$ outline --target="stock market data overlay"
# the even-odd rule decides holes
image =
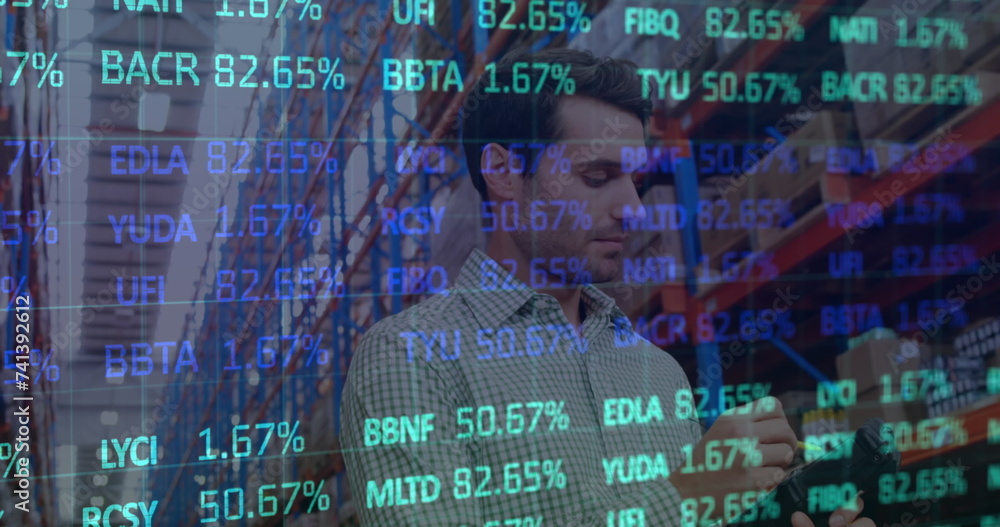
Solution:
[[[603,527],[1000,527],[1000,0],[0,0],[0,527],[319,526]]]

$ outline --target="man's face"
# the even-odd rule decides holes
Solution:
[[[521,181],[519,208],[529,225],[546,225],[544,230],[528,229],[511,233],[516,246],[528,259],[543,258],[548,263],[553,257],[587,259],[583,269],[590,277],[591,283],[607,283],[619,277],[626,233],[625,221],[641,219],[643,211],[632,174],[622,172],[622,152],[633,148],[636,159],[644,159],[646,155],[642,123],[635,115],[606,103],[588,97],[566,97],[560,100],[558,115],[562,132],[555,144],[565,149],[558,158],[544,153],[534,176]],[[579,206],[590,218],[590,229],[581,228],[581,223],[573,212]],[[579,281],[576,273],[567,272],[567,277]],[[560,159],[568,159],[572,167],[565,171],[567,163]],[[537,200],[543,202],[532,208],[531,203]],[[529,216],[534,209],[536,218]]]

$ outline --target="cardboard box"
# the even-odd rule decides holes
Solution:
[[[968,44],[965,49],[961,50],[962,58],[962,70],[971,66],[989,54],[998,50],[997,41],[1000,36],[1000,24],[997,19],[1000,14],[1000,2],[991,1],[985,2],[951,3],[948,11],[956,13],[955,18],[964,19],[964,31],[968,38]],[[963,16],[957,16],[959,11],[963,11]]]
[[[794,195],[811,185],[822,175],[827,172],[827,155],[830,148],[845,145],[853,132],[854,126],[854,116],[847,112],[821,111],[816,114],[788,139],[788,146],[794,148],[799,170],[779,180],[764,181],[776,189],[774,194],[789,196]]]
[[[888,374],[892,376],[894,387],[898,389],[901,372],[918,370],[923,359],[931,355],[930,347],[919,345],[912,341],[905,341],[895,338],[882,338],[869,340],[836,357],[837,372],[840,379],[854,379],[856,383],[856,393],[861,394],[875,388],[881,389],[883,375]]]
[[[906,421],[914,424],[927,416],[926,403],[922,400],[902,402],[882,403],[882,388],[876,388],[858,395],[857,404],[847,409],[848,423],[850,429],[855,430],[864,424],[868,419],[879,418],[890,424]]]
[[[727,31],[731,30],[738,34],[744,35],[743,38],[714,38],[716,52],[718,56],[718,61],[722,67],[716,68],[722,70],[744,56],[759,41],[751,39],[746,36],[749,32],[750,8],[762,11],[777,3],[775,0],[760,0],[752,3],[748,2],[735,2],[731,4],[739,11],[739,15],[734,26],[730,26],[728,19],[728,13],[724,12],[726,20],[723,24]],[[695,19],[699,22],[691,25],[702,28],[706,25],[706,15],[702,14],[700,18]],[[712,6],[718,8],[718,4]]]
[[[703,39],[707,4],[695,2],[670,4],[669,8],[676,12],[679,22],[677,30],[681,38],[659,34],[640,35],[638,29],[630,25],[632,33],[626,33],[626,22],[636,20],[630,10],[636,8],[648,8],[665,9],[668,5],[636,0],[608,2],[591,21],[591,31],[577,35],[569,44],[569,48],[591,50],[597,57],[608,56],[633,60],[641,67],[659,70],[674,69],[690,74],[693,83],[707,69],[717,63],[715,39]],[[673,99],[668,89],[661,98],[655,84],[651,97],[656,108],[674,108],[685,101]]]
[[[965,51],[945,48],[900,48],[885,57],[882,65],[878,70],[886,75],[886,90],[889,100],[884,102],[855,102],[854,107],[859,139],[867,143],[877,140],[903,142],[921,138],[956,115],[971,109],[983,107],[996,97],[995,74],[987,70],[993,66],[967,64]],[[973,105],[955,104],[948,105],[916,104],[909,102],[896,102],[896,74],[921,74],[926,81],[919,93],[925,96],[932,94],[931,79],[940,74],[975,76],[982,95],[982,103]],[[913,80],[910,84],[911,89],[920,89],[920,84]],[[998,52],[994,47],[989,53]],[[980,60],[987,55],[979,54]]]
[[[846,69],[850,73],[880,72],[885,74],[887,100],[870,102],[854,101],[854,108],[860,137],[865,141],[877,139],[906,140],[908,133],[917,132],[917,123],[928,124],[923,120],[931,112],[920,112],[919,108],[930,110],[930,106],[895,102],[895,75],[901,73],[921,73],[925,75],[961,73],[967,69],[970,53],[978,54],[988,36],[972,28],[980,23],[967,20],[977,8],[976,3],[952,2],[945,0],[932,0],[902,4],[893,0],[869,0],[855,12],[854,16],[873,16],[879,24],[877,43],[860,42],[844,44]],[[953,49],[946,37],[944,45],[927,48],[915,46],[900,47],[897,43],[901,35],[897,20],[908,20],[907,39],[915,38],[917,20],[929,16],[943,5],[948,16],[964,22],[965,32],[969,34],[970,46],[965,50]],[[909,126],[908,121],[917,117],[922,117]],[[933,117],[940,120],[942,115],[936,112]]]
[[[954,13],[957,4],[948,0],[924,0],[903,5],[895,0],[869,0],[859,7],[853,16],[858,17],[864,16],[875,18],[878,22],[878,35],[877,42],[859,42],[843,43],[848,71],[884,71],[885,58],[898,50],[899,29],[896,20],[907,18],[910,24],[908,28],[911,38],[916,20],[929,14],[942,4],[948,3],[947,12]]]
[[[759,163],[755,173],[749,174],[745,185],[730,197],[730,207],[740,221],[750,227],[750,238],[755,250],[768,250],[809,223],[824,203],[849,203],[851,195],[850,173],[843,170],[830,171],[828,166],[831,162],[845,164],[840,148],[845,146],[853,128],[853,119],[849,113],[824,111],[817,113]]]
[[[749,231],[740,224],[739,202],[747,198],[754,181],[750,177],[740,184],[735,180],[730,180],[727,184],[719,186],[704,186],[699,189],[700,200],[708,202],[711,212],[707,230],[702,228],[699,210],[689,211],[688,220],[697,225],[702,253],[709,259],[709,267],[713,273],[721,273],[721,261],[724,254],[733,250],[749,249]]]
[[[859,157],[862,156],[860,165],[867,170],[857,170],[852,168],[850,163],[845,163],[840,159],[830,159],[828,166],[834,170],[847,169],[851,174],[868,176],[872,179],[878,179],[890,175],[898,174],[903,168],[905,162],[911,157],[913,150],[910,145],[904,143],[874,139],[864,141],[863,145],[857,147]],[[873,169],[868,171],[869,166]]]
[[[680,231],[673,228],[673,223],[669,217],[663,216],[671,213],[670,209],[677,206],[676,192],[672,185],[653,185],[642,195],[642,202],[647,212],[647,217],[639,230],[629,232],[625,248],[626,257],[640,256],[652,245],[657,241],[667,249],[678,251],[674,256],[679,262],[683,260]],[[657,211],[657,205],[668,205],[661,211]],[[659,230],[660,226],[667,227]]]
[[[730,55],[732,54],[742,47],[747,40],[746,38],[717,38],[715,41],[715,52],[719,61],[722,62],[727,61]]]

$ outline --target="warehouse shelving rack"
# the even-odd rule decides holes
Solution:
[[[425,206],[436,194],[466,172],[461,168],[442,174],[421,173],[405,178],[395,171],[393,146],[433,144],[449,135],[466,92],[488,62],[506,48],[513,32],[499,30],[491,36],[474,29],[459,0],[452,0],[453,13],[464,13],[449,24],[459,46],[449,45],[449,54],[463,65],[464,89],[459,94],[433,93],[420,103],[414,119],[395,111],[393,94],[383,92],[376,65],[381,58],[400,57],[417,30],[440,42],[450,42],[428,27],[397,26],[388,15],[381,17],[377,34],[362,38],[353,32],[371,6],[330,1],[323,24],[286,29],[286,52],[323,56],[324,51],[360,47],[357,63],[347,65],[348,86],[342,91],[317,94],[295,89],[263,99],[255,95],[262,130],[279,130],[282,122],[288,127],[272,136],[275,141],[287,139],[324,141],[327,157],[339,160],[341,169],[329,175],[318,170],[302,177],[275,176],[240,182],[238,211],[254,203],[304,203],[316,207],[315,215],[328,214],[324,235],[333,243],[323,243],[316,254],[312,245],[287,233],[282,239],[235,237],[219,247],[219,269],[255,268],[269,278],[276,268],[328,255],[331,266],[339,264],[347,295],[325,302],[307,298],[289,314],[279,306],[261,317],[262,301],[218,303],[210,286],[199,301],[193,300],[182,334],[194,343],[203,369],[167,387],[167,394],[182,405],[170,422],[167,457],[154,473],[151,487],[159,493],[166,524],[199,525],[199,492],[208,489],[244,488],[265,473],[270,462],[284,480],[326,482],[325,492],[336,496],[328,521],[346,522],[351,513],[338,440],[340,395],[352,348],[368,326],[416,298],[411,295],[387,295],[381,281],[385,268],[419,263],[429,252],[428,245],[417,239],[413,256],[404,259],[401,239],[382,236],[378,207]],[[280,376],[260,376],[253,387],[247,382],[248,374],[223,370],[226,352],[222,335],[256,318],[252,332],[236,353],[253,361],[255,336],[302,334],[323,335],[331,361],[315,375],[301,372],[307,360],[303,349],[292,355]],[[235,423],[281,422],[300,423],[306,451],[292,461],[273,451],[258,459],[199,462],[197,458],[204,448],[199,432],[206,428],[219,429],[222,452],[229,448],[228,432]],[[358,147],[367,150],[368,192],[357,212],[349,211],[345,187],[347,161]],[[384,104],[385,141],[363,139],[373,126],[372,108]],[[201,285],[213,283],[212,246],[201,270]],[[247,520],[254,525],[278,525],[281,515]],[[396,117],[406,119],[407,131],[394,138],[393,123]],[[387,158],[385,174],[375,173],[374,159],[381,153]],[[295,516],[309,508],[301,498],[290,509]],[[389,1],[378,2],[378,13],[391,13]],[[254,162],[260,168],[265,159],[258,144]],[[198,328],[194,313],[204,308],[204,321]],[[453,145],[445,151],[452,160],[460,160]],[[351,252],[347,249],[358,235],[364,240]],[[472,69],[464,66],[475,53]],[[231,230],[236,231],[242,223],[239,217]]]
[[[699,292],[694,273],[701,252],[694,223],[690,221],[683,235],[685,267],[688,273],[686,292],[671,284],[661,289],[662,305],[667,305],[666,297],[684,296],[685,313],[689,323],[693,325],[699,313],[728,310],[769,285],[768,281],[754,280],[721,282]],[[719,109],[723,103],[696,101],[679,117],[660,114],[663,143],[682,147],[676,178],[679,199],[688,210],[696,210],[698,181],[689,140],[685,139],[688,130],[696,130],[706,123]],[[770,249],[775,253],[771,261],[780,277],[797,271],[808,260],[845,237],[845,229],[818,220]],[[993,100],[980,107],[969,108],[949,120],[946,127],[953,130],[967,148],[974,153],[991,144],[1000,134],[995,125],[995,116],[1000,114],[1000,101]],[[757,71],[778,59],[782,51],[789,44],[779,41],[764,41],[756,44],[742,55],[728,69],[738,72],[742,83],[747,72]],[[901,284],[885,284],[863,297],[888,306],[936,283],[938,277],[923,275],[900,280]],[[877,202],[877,196],[891,192],[894,178],[875,175],[870,182],[857,177],[851,180],[852,200],[865,203]],[[960,240],[979,247],[981,257],[1000,251],[1000,239],[984,228]],[[923,170],[919,177],[911,177],[900,197],[912,196],[944,175],[939,171]],[[718,343],[704,343],[697,346],[698,367],[704,371],[720,357]],[[801,10],[804,25],[816,22],[819,9],[832,2],[802,1],[791,8]],[[715,408],[719,402],[717,398],[723,379],[715,377],[704,384],[716,398],[707,405]],[[796,352],[778,342],[779,349],[801,364],[806,363]]]
[[[688,222],[681,236],[686,274],[684,286],[667,284],[640,310],[654,315],[659,310],[680,310],[690,327],[694,327],[699,314],[732,310],[744,303],[751,304],[762,294],[773,293],[776,287],[798,279],[808,281],[809,266],[817,256],[845,241],[845,228],[823,221],[816,221],[799,227],[767,250],[774,252],[770,262],[776,270],[779,282],[759,279],[725,281],[700,288],[694,271],[701,257],[699,238],[694,222]],[[698,176],[689,137],[721,112],[722,102],[695,101],[673,113],[658,111],[656,118],[662,144],[681,147],[679,159],[675,159],[675,183],[679,202],[688,210],[696,210],[698,199]],[[910,469],[940,462],[942,455],[952,455],[984,446],[988,437],[988,421],[1000,414],[1000,398],[992,397],[953,414],[968,434],[968,441],[962,444],[946,443],[935,449],[903,451],[903,465]],[[827,381],[826,370],[813,365],[817,360],[831,366],[830,357],[821,357],[809,350],[799,351],[777,338],[757,346],[769,346],[781,353],[755,354],[750,369],[735,367],[725,368],[731,382],[770,379],[779,367],[799,366],[817,382]],[[941,126],[952,131],[972,154],[989,153],[1000,135],[996,120],[1000,112],[1000,99],[992,98],[949,117]],[[893,193],[904,199],[926,189],[949,184],[942,169],[921,169],[917,176],[908,175],[905,189],[900,193],[887,169],[869,179],[850,178],[852,202],[876,203],[878,196]],[[891,306],[930,288],[946,277],[924,274],[881,282],[871,289],[859,288],[857,302]],[[747,74],[778,62],[788,45],[784,42],[765,42],[750,44],[727,69],[738,73],[741,85]],[[954,242],[977,247],[976,259],[1000,252],[1000,238],[989,228],[988,224],[964,233]],[[720,346],[713,337],[694,345],[697,367],[703,373],[721,362]],[[803,23],[807,28],[818,21],[821,10],[833,2],[802,0],[783,7],[801,12]],[[698,378],[700,385],[707,388],[707,408],[719,410],[723,376]],[[820,335],[818,319],[806,319],[800,340],[816,343],[828,338]],[[989,282],[977,296],[981,298],[995,298],[1000,286]],[[996,66],[996,52],[967,69]],[[870,244],[891,242],[878,233],[868,233]],[[929,134],[908,140],[917,144],[927,144],[934,138]],[[967,193],[964,198],[988,208],[988,198],[977,199]],[[834,338],[838,353],[847,351],[847,341]],[[806,300],[792,311],[817,307]],[[719,413],[713,411],[705,420],[710,424]],[[745,261],[739,265],[753,265]]]
[[[26,293],[31,295],[31,349],[44,354],[51,352],[60,362],[60,350],[53,349],[50,338],[52,322],[49,314],[54,280],[46,269],[49,254],[44,236],[39,244],[32,243],[39,231],[46,229],[46,222],[34,226],[24,211],[37,211],[44,218],[59,206],[53,202],[58,193],[59,174],[51,174],[46,160],[29,155],[14,159],[15,147],[5,145],[0,153],[0,212],[22,211],[19,216],[6,216],[0,262],[4,283],[4,310],[2,329],[4,350],[15,350],[15,296]],[[0,442],[9,443],[11,456],[6,463],[9,473],[20,455],[27,457],[32,478],[30,510],[54,509],[56,502],[55,479],[37,477],[54,472],[56,415],[53,411],[56,395],[52,385],[38,364],[32,364],[27,373],[30,378],[29,391],[17,391],[12,368],[5,376],[2,393],[6,414],[1,421],[7,425],[0,436]],[[34,72],[27,72],[20,84],[5,83],[0,89],[20,95],[10,99],[23,104],[4,108],[7,119],[0,121],[0,133],[6,140],[59,142],[54,135],[56,90],[47,83],[38,88],[25,88]],[[41,20],[46,19],[37,3],[24,8],[6,7],[2,21],[6,27],[1,51],[49,52],[57,40],[57,27],[53,21],[47,31],[36,31]],[[17,481],[11,472],[5,479],[1,508],[5,511],[0,525],[55,525],[52,517],[22,512],[13,506],[19,500],[14,493]],[[22,453],[13,450],[20,425],[17,418],[12,415],[17,408],[12,396],[31,396],[30,435],[30,451]],[[13,367],[14,357],[10,356],[3,362]],[[12,231],[19,233],[20,240],[13,240]]]
[[[307,177],[241,182],[239,210],[246,210],[251,203],[316,203],[317,214],[330,214],[325,227],[330,235],[339,228],[339,241],[318,250],[335,262],[347,262],[348,246],[359,235],[362,239],[342,273],[349,295],[326,303],[305,300],[299,313],[286,314],[279,308],[265,316],[252,335],[283,334],[282,316],[290,319],[289,327],[305,329],[301,333],[324,334],[333,360],[317,376],[294,374],[305,353],[296,354],[281,378],[262,378],[254,388],[244,381],[244,373],[225,372],[221,335],[255,316],[259,304],[217,303],[211,290],[193,303],[185,330],[200,351],[204,371],[169,386],[168,394],[183,405],[171,422],[169,439],[168,458],[154,474],[152,485],[160,493],[166,523],[198,524],[198,492],[203,489],[245,486],[262,464],[211,463],[215,474],[196,485],[195,473],[210,470],[196,461],[200,446],[198,432],[208,426],[229,430],[229,415],[238,415],[240,424],[299,419],[306,430],[308,417],[325,414],[334,436],[305,435],[307,456],[320,462],[283,466],[285,479],[328,481],[327,492],[335,485],[337,508],[343,509],[348,500],[342,461],[336,456],[340,390],[353,347],[365,328],[415,298],[387,294],[380,279],[386,267],[398,267],[417,262],[430,251],[418,239],[416,255],[404,260],[401,239],[383,239],[377,207],[426,205],[433,195],[462,175],[461,169],[445,174],[400,177],[389,161],[385,173],[371,178],[367,196],[356,213],[349,217],[343,169],[355,148],[366,148],[371,169],[379,147],[362,139],[372,107],[380,102],[385,105],[386,157],[394,160],[393,145],[428,144],[447,134],[462,105],[465,92],[487,62],[509,46],[513,33],[499,29],[489,36],[472,25],[468,15],[450,21],[454,39],[436,38],[440,42],[457,41],[451,52],[462,64],[473,63],[463,74],[466,90],[459,94],[431,93],[421,103],[405,134],[392,138],[392,95],[383,92],[375,64],[379,58],[397,56],[413,36],[410,28],[400,28],[387,18],[348,76],[355,81],[342,92],[315,95],[292,89],[285,100],[277,94],[256,106],[264,127],[275,129],[293,105],[303,106],[287,124],[288,138],[325,141],[328,155],[341,161],[341,170],[333,174],[311,173]],[[254,267],[271,276],[275,268],[317,256],[314,247],[289,235],[277,243],[259,238],[232,239],[220,248],[221,268]],[[354,37],[333,21],[359,21],[366,6],[352,6],[335,0],[328,3],[323,25],[287,31],[288,49],[316,56],[351,44]],[[731,308],[766,285],[758,282],[721,284],[705,293],[696,293],[691,280],[684,297],[689,322],[710,305],[713,311]],[[775,260],[782,274],[795,270],[809,257],[836,242],[844,234],[819,223],[802,235],[805,245],[785,243],[775,249]],[[675,144],[708,121],[720,104],[697,102],[673,125],[664,140]],[[745,74],[779,59],[785,43],[761,41],[728,68]],[[697,200],[697,175],[689,155],[676,181],[686,206]],[[990,107],[961,125],[970,137],[982,137],[979,147],[995,139],[995,131],[980,136],[996,108]],[[801,11],[804,25],[812,24],[832,1],[801,1],[790,7]],[[719,360],[719,344],[699,344],[697,355],[701,368]],[[907,279],[906,288],[889,291],[901,298],[930,285],[931,278]],[[686,232],[684,259],[697,262],[697,232]],[[210,258],[203,265],[201,282],[211,284],[215,267]],[[256,352],[252,337],[239,352],[249,358]],[[197,329],[194,315],[200,308],[204,304],[205,320]],[[869,196],[881,188],[877,182],[859,195]],[[378,2],[379,12],[390,12],[388,1]],[[662,295],[678,295],[677,288],[665,288]],[[520,0],[518,13],[526,13],[527,0]],[[458,0],[452,0],[453,12],[463,12]],[[299,501],[292,509],[300,513],[307,505]],[[254,160],[260,167],[264,157],[258,154]],[[260,518],[256,524],[278,524]],[[432,31],[423,26],[416,31],[427,34]],[[930,173],[923,185],[935,180]],[[989,242],[976,234],[976,242]]]

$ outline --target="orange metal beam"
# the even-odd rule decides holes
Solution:
[[[1000,402],[994,401],[993,403],[970,411],[953,416],[963,421],[963,426],[968,435],[968,442],[961,444],[952,444],[942,447],[923,450],[910,450],[902,453],[901,466],[908,466],[958,450],[968,445],[987,442],[989,434],[989,429],[988,425],[991,418],[995,420],[1000,413]]]

